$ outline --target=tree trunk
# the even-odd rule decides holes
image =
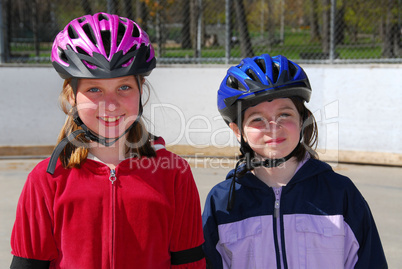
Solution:
[[[248,26],[243,2],[242,0],[234,0],[234,3],[236,15],[239,34],[241,53],[241,57],[244,58],[248,57],[252,57],[254,54],[252,47],[251,41],[248,30]]]
[[[393,47],[394,53],[396,58],[400,58],[402,55],[402,40],[400,30],[400,25],[399,27],[397,23],[394,23],[391,31],[392,33]]]
[[[184,49],[190,49],[191,47],[191,43],[190,24],[190,1],[188,0],[183,0],[181,1],[182,5],[181,18],[182,23],[181,36],[181,47]]]
[[[36,57],[39,57],[40,53],[40,42],[38,34],[38,22],[37,1],[35,0],[31,2],[32,6],[32,24],[33,38],[35,54]]]
[[[116,14],[118,13],[117,6],[118,8],[118,4],[117,0],[108,0],[107,3],[107,9],[108,13],[112,14]]]
[[[3,51],[4,55],[2,55],[2,60],[6,63],[10,61],[10,57],[11,51],[10,47],[11,29],[11,21],[12,23],[11,16],[11,0],[6,0],[2,2],[3,6],[2,7],[2,12],[1,16],[3,20],[1,23],[3,25],[3,29],[1,29],[3,32],[3,42],[2,47],[3,45]]]
[[[190,4],[190,34],[191,48],[195,49],[194,50],[194,57],[196,54],[196,48],[197,42],[196,44],[197,34],[197,19],[198,9],[197,0],[189,0]]]
[[[271,0],[268,0],[267,3],[268,11],[267,18],[268,16],[267,25],[268,38],[269,50],[273,44],[275,43],[275,34],[274,36],[275,30],[274,15],[273,8],[273,4]]]
[[[131,0],[125,0],[123,1],[126,17],[131,19],[134,18],[133,13],[132,5]]]
[[[90,1],[88,0],[81,0],[82,7],[84,11],[85,14],[92,14],[92,9],[90,3]]]
[[[345,6],[343,6],[338,10],[336,11],[335,26],[335,45],[339,45],[344,44],[345,34],[346,28],[345,17],[344,19],[345,13]]]
[[[164,29],[163,31],[164,25],[164,13],[163,9],[158,9],[156,12],[155,22],[156,28],[156,33],[157,49],[157,53],[158,57],[163,57],[164,51],[163,53],[164,35]],[[159,8],[159,5],[163,7],[164,5],[164,1],[162,0],[158,0],[157,2]]]
[[[385,29],[383,44],[383,49],[382,56],[385,58],[395,58],[399,52],[395,51],[395,47],[393,43],[397,41],[399,45],[398,38],[399,40],[398,26],[394,27],[394,21],[397,21],[392,12],[393,8],[397,7],[396,6],[396,0],[388,0],[388,4],[386,6],[386,12]]]
[[[318,5],[317,0],[310,0],[311,3],[310,8],[311,8],[310,11],[310,41],[319,41],[321,40],[320,29],[319,31],[318,12]]]
[[[136,11],[135,22],[139,24],[139,25],[143,30],[147,32],[148,29],[147,24],[148,14],[146,5],[143,1],[139,0],[136,0]]]

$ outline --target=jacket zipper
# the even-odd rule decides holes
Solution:
[[[114,258],[115,252],[114,254],[115,245],[114,247],[115,241],[115,199],[116,193],[115,195],[116,189],[114,182],[117,180],[115,168],[110,170],[110,175],[109,179],[111,183],[111,260],[111,264],[110,268],[112,269],[116,268],[114,266]]]
[[[285,254],[282,250],[284,249],[283,245],[284,243],[282,240],[281,224],[280,211],[280,207],[281,193],[282,189],[280,188],[274,188],[273,190],[275,195],[274,210],[274,227],[275,243],[277,251],[277,259],[278,263],[277,268],[286,268],[288,267],[284,264],[286,263]]]

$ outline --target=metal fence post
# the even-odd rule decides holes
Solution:
[[[336,0],[331,0],[331,4],[330,27],[330,41],[329,56],[329,60],[331,64],[334,63],[335,53],[335,33],[336,7]]]
[[[4,38],[4,33],[5,29],[3,19],[3,8],[2,1],[0,1],[0,64],[6,63],[5,62],[5,55]]]
[[[225,52],[225,64],[229,64],[230,60],[231,39],[231,26],[230,7],[231,1],[229,0],[225,0],[225,7],[226,29],[226,33]]]
[[[197,16],[198,14],[197,23],[197,42],[196,47],[197,45],[196,54],[196,58],[198,63],[202,62],[201,61],[201,53],[202,35],[202,11],[203,13],[202,6],[202,0],[198,0],[198,11]]]

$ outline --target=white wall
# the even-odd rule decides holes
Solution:
[[[314,113],[319,124],[320,148],[334,150],[394,153],[402,154],[402,104],[402,65],[303,65],[310,79],[313,89],[312,98],[308,106]],[[153,88],[151,101],[146,107],[145,114],[154,124],[150,127],[151,131],[164,137],[168,144],[193,145],[199,147],[210,145],[221,147],[236,144],[229,129],[221,119],[216,106],[216,92],[229,66],[214,66],[193,66],[157,67],[148,79]],[[9,145],[50,145],[54,144],[65,117],[58,106],[57,99],[63,82],[51,67],[2,67],[0,69],[0,112],[0,146]]]

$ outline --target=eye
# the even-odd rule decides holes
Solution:
[[[283,113],[279,115],[279,118],[286,118],[292,116],[288,113]]]
[[[256,115],[251,117],[247,120],[246,125],[250,125],[248,126],[255,128],[260,128],[265,125],[265,124],[267,121],[264,117]]]
[[[251,118],[251,122],[261,122],[265,120],[261,117],[256,117],[252,119]]]
[[[120,87],[119,90],[126,91],[130,89],[131,89],[131,87],[126,85],[124,85]]]
[[[100,92],[100,89],[95,87],[88,89],[88,92],[94,92],[92,93],[99,92]]]

